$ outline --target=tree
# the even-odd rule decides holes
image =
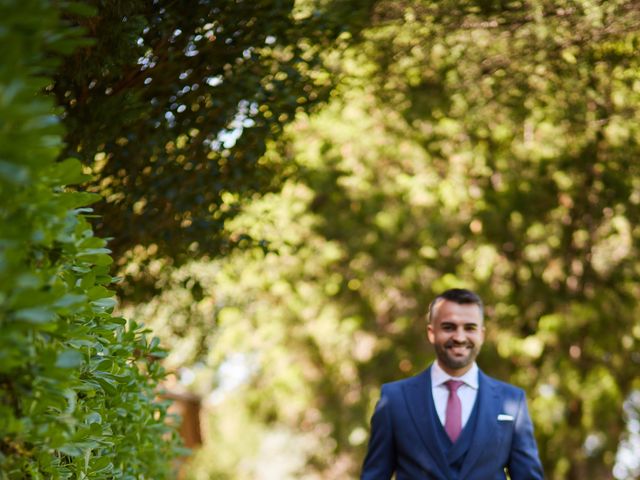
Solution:
[[[188,2],[138,0],[131,2],[92,2],[99,13],[90,17],[72,17],[75,22],[86,27],[95,43],[70,55],[57,73],[53,90],[64,111],[68,147],[64,155],[79,158],[95,177],[87,189],[100,194],[104,200],[96,206],[98,233],[112,238],[110,245],[118,259],[139,244],[154,256],[178,262],[194,256],[224,254],[232,246],[249,240],[241,232],[226,232],[224,222],[236,214],[243,199],[276,189],[291,167],[265,154],[267,146],[278,138],[284,126],[299,113],[308,111],[327,100],[335,81],[322,53],[344,47],[359,31],[373,2],[240,0]]]
[[[222,271],[211,280],[192,272],[182,285],[200,284],[198,305],[209,305],[200,358],[217,367],[236,351],[258,358],[253,376],[230,402],[245,405],[255,424],[304,431],[325,449],[309,455],[305,472],[335,478],[355,475],[364,452],[368,419],[381,382],[419,371],[432,357],[424,343],[424,315],[429,299],[444,288],[463,285],[478,290],[488,305],[488,337],[479,362],[486,371],[526,388],[548,478],[611,478],[615,452],[624,431],[623,401],[638,385],[638,254],[639,171],[632,159],[638,155],[638,104],[637,8],[634,2],[381,2],[373,12],[373,25],[362,32],[363,41],[339,58],[343,77],[329,105],[308,117],[302,117],[286,129],[287,147],[278,151],[300,166],[281,193],[255,202],[237,221],[250,235],[269,240],[274,254],[238,253],[214,265]],[[206,347],[216,345],[208,357]]]
[[[449,228],[458,223],[447,242],[450,251],[440,251],[438,257],[457,266],[482,257],[470,253],[483,247],[483,257],[493,259],[478,285],[494,302],[499,323],[514,336],[502,336],[497,344],[499,357],[519,356],[513,376],[538,388],[533,406],[537,411],[547,472],[563,479],[610,475],[615,450],[623,428],[621,403],[631,390],[635,376],[622,366],[638,360],[633,356],[637,285],[636,263],[638,200],[635,196],[639,171],[630,160],[638,153],[637,95],[638,58],[635,52],[637,15],[634,2],[610,2],[594,5],[581,2],[556,3],[470,2],[456,9],[444,3],[415,2],[412,14],[386,19],[385,27],[378,29],[380,53],[373,54],[380,71],[376,90],[381,98],[398,106],[414,137],[440,168],[442,180],[453,185]],[[620,338],[626,338],[623,348],[616,347]]]

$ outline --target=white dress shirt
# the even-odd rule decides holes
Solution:
[[[462,428],[465,426],[469,418],[477,397],[478,387],[478,365],[474,362],[470,370],[460,377],[453,377],[448,374],[441,368],[436,360],[433,364],[430,372],[431,376],[432,394],[437,414],[442,425],[444,426],[446,415],[446,407],[449,394],[449,390],[445,384],[449,379],[458,380],[464,382],[457,391],[459,397],[461,402]]]

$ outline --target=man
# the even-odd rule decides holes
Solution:
[[[484,340],[483,307],[481,299],[470,290],[450,289],[438,296],[429,307],[427,335],[436,352],[436,361],[425,371],[414,377],[383,385],[380,398],[371,421],[371,435],[361,477],[362,480],[389,480],[395,472],[397,480],[505,480],[507,470],[512,480],[533,480],[544,479],[524,393],[521,389],[489,377],[479,370],[475,361]]]

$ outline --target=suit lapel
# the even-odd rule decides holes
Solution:
[[[408,410],[423,443],[430,454],[431,458],[435,460],[442,474],[446,476],[448,469],[447,463],[443,452],[438,443],[437,433],[435,429],[437,418],[432,395],[430,367],[421,374],[415,377],[415,381],[409,384],[404,390],[405,400],[407,404]]]
[[[460,473],[460,478],[466,478],[481,453],[486,449],[487,445],[491,445],[492,450],[499,449],[499,443],[492,442],[500,442],[497,433],[497,417],[500,412],[501,404],[497,390],[490,378],[485,375],[482,371],[479,371],[479,387],[477,399],[478,404],[476,412],[477,416],[476,421],[476,426],[471,443]]]

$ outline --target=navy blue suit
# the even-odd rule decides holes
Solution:
[[[380,398],[371,421],[371,434],[368,451],[362,470],[361,480],[389,480],[395,472],[397,480],[506,480],[505,468],[513,480],[537,480],[544,479],[524,393],[521,389],[492,378],[479,371],[478,394],[470,417],[455,445],[451,444],[438,418],[432,396],[430,368],[417,376],[383,385]]]

